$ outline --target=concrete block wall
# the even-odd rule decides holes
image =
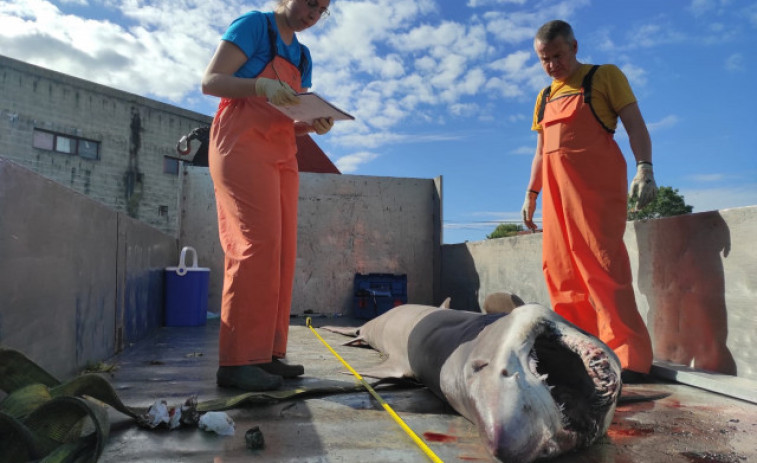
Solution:
[[[706,370],[757,380],[757,356],[755,349],[754,334],[757,330],[755,307],[757,300],[757,249],[753,243],[757,230],[757,206],[706,212],[654,220],[629,222],[624,238],[631,260],[637,304],[651,334],[656,359]],[[549,298],[541,269],[541,233],[507,238],[442,246],[442,273],[440,291],[443,296],[452,296],[452,308],[478,311],[488,293],[503,290],[514,292],[529,302],[537,302],[549,307]]]
[[[174,148],[179,138],[197,126],[209,125],[212,119],[207,116],[52,71],[0,56],[0,156],[9,159],[115,209],[178,237],[179,217],[179,192],[180,176],[164,172],[164,155],[175,155]],[[33,147],[34,128],[100,142],[100,160],[94,160]]]
[[[177,239],[14,163],[0,158],[0,300],[0,345],[20,350],[59,378],[70,377],[89,363],[104,360],[151,333],[162,324],[163,302],[163,269],[176,261]]]
[[[89,363],[104,360],[162,326],[164,268],[177,265],[180,247],[177,239],[40,175],[16,163],[0,158],[0,276],[0,345],[21,350],[55,375],[68,378]],[[293,313],[352,314],[354,273],[406,273],[410,302],[433,304],[435,279],[438,272],[441,180],[383,178],[301,173],[299,242]],[[218,240],[214,195],[207,169],[188,167],[182,177],[186,179],[181,244],[197,248],[201,266],[211,267],[210,311],[220,310],[220,289],[223,279],[223,257]]]
[[[438,281],[441,220],[441,180],[301,173],[298,216],[298,250],[292,309],[292,314],[302,314],[308,311],[321,314],[352,314],[354,273],[407,274],[409,302],[434,304],[435,285]],[[180,246],[190,245],[197,250],[201,266],[211,268],[209,310],[219,312],[223,277],[223,253],[218,240],[217,220],[212,183],[207,169],[188,167],[185,172]]]

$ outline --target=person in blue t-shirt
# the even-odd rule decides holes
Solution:
[[[297,40],[296,33],[312,26],[328,14],[329,0],[280,0],[272,12],[252,11],[236,19],[225,33],[203,76],[202,92],[222,98],[211,127],[208,162],[216,197],[220,239],[225,255],[217,385],[252,391],[277,389],[285,379],[304,374],[304,366],[285,363],[296,254],[297,210],[299,183],[295,136],[314,132],[320,135],[327,133],[333,125],[333,118],[316,119],[312,124],[291,121],[268,103],[284,106],[298,103],[296,93],[305,91],[311,86],[312,64],[309,50]]]

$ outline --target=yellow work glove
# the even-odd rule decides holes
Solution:
[[[636,197],[637,201],[634,207],[636,211],[640,210],[653,201],[657,193],[657,186],[655,181],[651,162],[643,161],[637,162],[637,172],[631,183],[629,194],[631,198]]]
[[[536,200],[538,196],[538,192],[529,189],[526,193],[525,199],[522,210],[522,215],[524,223],[530,230],[534,231],[539,227],[534,223],[533,218],[536,206]]]
[[[300,100],[296,96],[296,92],[287,84],[278,80],[261,77],[257,77],[255,83],[255,92],[257,96],[264,96],[273,104],[279,106],[287,106],[300,104]]]
[[[318,118],[313,121],[312,126],[314,130],[318,135],[322,135],[330,131],[334,124],[334,119],[329,117],[327,118]]]

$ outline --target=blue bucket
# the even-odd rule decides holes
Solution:
[[[182,249],[178,267],[165,267],[165,314],[164,322],[165,326],[200,326],[206,324],[207,314],[209,279],[210,268],[198,267],[197,254],[194,248],[187,246]],[[193,254],[193,264],[190,268],[186,266],[186,256],[189,251]]]

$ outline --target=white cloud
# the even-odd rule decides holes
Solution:
[[[682,188],[678,190],[684,197],[686,204],[691,204],[694,208],[694,212],[699,212],[757,205],[757,184],[753,183],[744,185],[729,187],[700,189],[692,188]]]
[[[646,71],[642,68],[633,64],[627,63],[629,64],[624,64],[621,68],[623,72],[626,76],[631,84],[632,87],[641,87],[646,85],[647,81],[646,75]]]
[[[725,70],[732,72],[745,71],[745,61],[744,56],[740,53],[734,53],[726,58],[725,65]]]
[[[693,175],[689,177],[693,181],[710,183],[715,182],[723,181],[727,178],[727,174],[714,173],[716,174],[705,174]]]
[[[536,148],[535,143],[532,147],[531,145],[526,146],[522,146],[510,151],[510,154],[520,156],[533,156]]]
[[[444,221],[443,228],[449,231],[458,230],[479,231],[483,234],[479,239],[484,239],[486,235],[494,231],[497,226],[504,223],[522,225],[522,216],[520,211],[509,212],[495,211],[474,211],[462,217],[451,218]],[[537,223],[541,223],[541,216],[538,209],[534,219]]]
[[[518,51],[511,53],[504,57],[491,63],[490,68],[494,70],[501,71],[510,76],[518,75],[520,73],[527,67],[528,61],[533,58],[533,53],[525,50],[518,50]]]
[[[375,153],[365,151],[344,156],[336,160],[335,165],[342,173],[349,173],[357,171],[361,165],[369,162],[377,158],[379,155]]]
[[[449,109],[451,113],[457,116],[469,117],[473,117],[477,114],[479,110],[479,106],[475,104],[471,103],[457,103],[450,105]]]
[[[238,0],[215,6],[204,4],[193,10],[187,10],[182,0],[168,0],[148,6],[133,0],[104,5],[108,14],[117,19],[127,18],[123,25],[107,19],[90,19],[66,13],[47,0],[9,0],[0,7],[0,49],[8,56],[99,83],[135,93],[179,103],[188,93],[197,91],[202,73],[219,40],[220,32],[234,17],[234,11],[245,11]]]
[[[467,6],[471,8],[499,5],[508,4],[516,4],[521,5],[525,4],[527,0],[468,0],[466,7]]]
[[[536,30],[543,22],[536,13],[509,13],[497,11],[495,12],[488,12],[483,15],[486,22],[487,32],[491,33],[498,40],[511,44],[515,44],[532,41]]]
[[[727,7],[730,0],[692,0],[690,6],[689,4],[689,9],[695,16],[700,17],[707,14],[712,14],[717,11],[721,7]]]
[[[669,115],[658,121],[652,122],[648,122],[647,125],[649,131],[654,132],[666,129],[673,127],[677,125],[679,121],[678,117],[674,115]]]
[[[452,20],[440,18],[437,4],[432,0],[356,0],[332,2],[332,17],[298,36],[312,51],[314,63],[313,89],[355,116],[357,121],[339,125],[323,143],[347,150],[378,150],[380,146],[441,138],[455,120],[475,118],[480,121],[521,121],[531,119],[520,106],[509,106],[510,102],[531,105],[537,92],[549,81],[532,52],[531,41],[537,27],[556,16],[572,19],[590,0],[565,0],[551,4],[548,10],[531,6],[524,0],[468,0],[468,7],[477,9],[473,15]],[[86,0],[67,0],[57,5],[50,0],[7,0],[0,4],[0,48],[3,54],[120,89],[182,105],[215,103],[198,93],[201,76],[225,28],[235,18],[249,9],[269,9],[273,3],[267,0],[188,4],[183,0],[148,2],[137,0],[109,0],[98,4],[98,20],[68,14],[66,8]],[[623,67],[632,82],[642,83],[647,79],[645,70],[630,64]],[[649,127],[661,129],[678,121],[672,116]],[[408,137],[409,123],[426,134]]]
[[[757,27],[757,4],[753,4],[743,9],[743,17],[748,20],[752,27]]]

